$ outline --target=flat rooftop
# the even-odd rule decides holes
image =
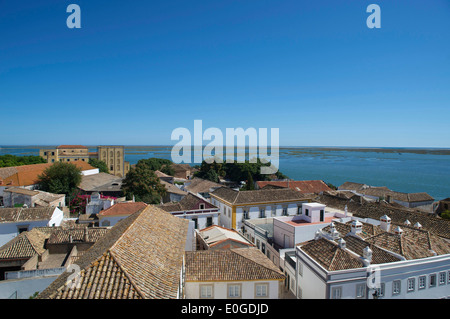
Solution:
[[[337,218],[334,216],[330,216],[332,217],[325,217],[323,222],[316,222],[312,223],[302,219],[281,220],[284,222],[290,225],[296,226],[305,226],[317,224],[328,224],[332,222],[332,221]]]

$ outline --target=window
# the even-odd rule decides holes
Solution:
[[[261,208],[260,211],[260,218],[265,218],[265,209]]]
[[[298,289],[298,297],[297,295],[298,299],[302,299],[302,290],[299,286]]]
[[[298,272],[299,276],[303,276],[303,264],[299,262],[297,268],[298,266]]]
[[[364,298],[365,296],[366,285],[364,284],[358,284],[356,287],[356,298]]]
[[[17,227],[18,231],[19,234],[23,232],[29,231],[28,230],[28,226],[26,225],[21,225],[23,226],[19,226]]]
[[[194,228],[197,229],[198,227],[198,222],[197,218],[192,218],[192,221],[194,221]]]
[[[255,284],[255,296],[258,297],[268,297],[268,284]]]
[[[256,241],[256,245],[259,250],[260,248],[260,242],[258,238]]]
[[[199,209],[205,209],[205,203],[204,205],[203,203],[199,205]]]
[[[399,280],[395,280],[397,281],[393,281],[392,288],[392,293],[393,295],[397,295],[400,294],[401,290],[401,281]]]
[[[264,243],[261,244],[261,249],[262,253],[264,253],[265,255],[266,247]]]
[[[426,286],[426,276],[421,276],[419,277],[419,281],[418,288],[420,289],[424,289]]]
[[[248,212],[248,210],[243,210],[244,219],[249,219]]]
[[[407,291],[409,292],[413,292],[415,289],[415,278],[409,278],[407,282]]]
[[[44,155],[47,155],[47,152],[44,152]]]
[[[340,287],[333,287],[332,290],[332,299],[341,299],[342,295],[342,288]]]
[[[212,226],[213,224],[213,218],[211,217],[207,217],[206,223],[206,227]]]
[[[446,273],[444,272],[440,272],[439,275],[439,285],[443,285],[446,284]]]
[[[376,288],[376,292],[378,297],[383,297],[385,294],[385,284],[383,283],[381,283],[379,288]]]
[[[232,284],[234,285],[228,285],[228,297],[231,298],[240,298],[240,290],[241,286],[240,285],[236,285]]]
[[[430,288],[435,287],[436,287],[436,281],[437,277],[436,274],[431,274],[429,277],[430,281],[429,286]]]
[[[302,207],[300,206],[298,206],[297,209],[297,214],[300,215],[301,215],[302,211]]]
[[[308,216],[309,216],[309,209],[305,209],[305,215]]]
[[[288,211],[287,207],[283,207],[282,210],[282,212],[283,216],[287,216],[288,215]]]
[[[213,286],[211,285],[201,285],[200,288],[200,298],[212,298],[213,294],[212,295],[213,290]]]

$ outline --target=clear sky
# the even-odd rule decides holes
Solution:
[[[36,0],[0,1],[0,110],[1,124],[0,145],[75,144],[168,145],[174,128],[185,127],[193,131],[194,119],[203,120],[203,127],[232,128],[280,128],[280,145],[296,146],[450,147],[450,0],[313,0],[247,0],[161,1]],[[81,7],[81,29],[68,29],[66,7],[73,2]],[[381,29],[368,29],[366,7],[373,2],[381,7]]]

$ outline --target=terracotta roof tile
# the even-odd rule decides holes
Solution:
[[[283,273],[260,251],[256,248],[239,248],[227,250],[211,250],[190,252],[186,252],[186,281],[231,281],[254,280],[280,280],[284,279]]]

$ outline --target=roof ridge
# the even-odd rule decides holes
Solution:
[[[139,214],[124,230],[120,236],[116,239],[112,246],[110,246],[108,250],[112,250],[126,233],[128,232],[132,225],[134,225],[141,215],[143,211],[149,208],[149,205],[147,205],[147,206],[140,210],[134,213],[135,214]]]
[[[273,272],[280,274],[279,270],[277,268],[276,270],[268,267],[268,266],[261,264],[258,262],[248,257],[237,252],[235,251],[237,250],[244,249],[248,250],[249,249],[254,249],[259,252],[260,252],[257,248],[253,247],[248,247],[250,248],[238,248],[230,249],[230,252],[232,252],[238,255],[247,260],[251,261],[251,262],[260,266]],[[264,254],[265,258],[268,258],[265,256]]]
[[[126,277],[130,282],[133,287],[143,299],[146,299],[145,295],[140,289],[132,278],[128,275],[128,271],[123,267],[116,257],[114,252],[111,250],[112,246],[111,248],[107,250],[111,257],[121,270]]]

